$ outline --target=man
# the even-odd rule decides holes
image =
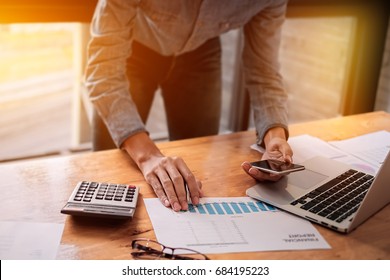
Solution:
[[[106,126],[116,146],[126,151],[138,166],[162,203],[176,211],[188,209],[185,184],[187,185],[193,203],[197,204],[202,195],[201,184],[181,157],[165,157],[149,137],[145,125],[156,89],[161,87],[167,116],[170,140],[217,134],[219,125],[221,92],[221,50],[219,35],[232,29],[243,28],[244,36],[243,62],[246,90],[250,95],[259,145],[265,147],[264,159],[273,158],[291,162],[292,151],[287,142],[288,137],[286,103],[287,97],[279,72],[278,55],[281,27],[285,17],[286,0],[267,1],[245,0],[100,0],[97,5],[91,28],[92,36],[89,46],[86,73],[86,84],[91,100],[104,123],[95,133],[95,139],[102,139],[101,134]],[[257,180],[277,180],[278,178],[258,171],[245,161],[241,167]]]

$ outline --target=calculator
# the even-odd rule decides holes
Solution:
[[[82,181],[77,184],[65,206],[62,208],[61,213],[65,214],[83,216],[88,216],[114,218],[132,218],[135,212],[139,193],[139,187],[129,184],[119,184],[98,182]]]

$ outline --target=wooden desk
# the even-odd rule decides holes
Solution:
[[[118,149],[100,152],[15,163],[0,164],[1,187],[0,220],[17,220],[15,221],[66,223],[58,254],[58,259],[131,259],[129,244],[132,239],[140,237],[155,238],[154,231],[146,211],[143,198],[155,197],[153,191],[145,182],[142,175],[126,154]],[[231,134],[163,143],[158,145],[166,155],[177,155],[182,156],[198,178],[202,180],[205,196],[245,196],[245,190],[256,182],[243,172],[240,165],[244,160],[258,160],[258,153],[248,148],[255,140],[255,133],[250,131]],[[216,254],[209,255],[213,259],[390,259],[390,204],[347,236],[316,225],[318,229],[331,246],[331,250],[318,250]],[[67,200],[75,184],[81,180],[108,181],[122,183],[133,183],[141,186],[141,194],[135,217],[132,221],[114,221],[94,219],[81,219],[60,214],[60,210]],[[300,124],[291,125],[291,136],[308,133],[326,140],[338,140],[380,130],[390,131],[390,114],[382,112],[365,114]]]

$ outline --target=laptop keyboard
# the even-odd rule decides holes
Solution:
[[[344,173],[291,203],[291,204],[313,213],[315,213],[321,216],[340,223],[357,211],[374,178],[372,175],[367,174],[351,169]]]

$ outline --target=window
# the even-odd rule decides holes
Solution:
[[[80,85],[85,63],[86,46],[89,34],[88,24],[70,23],[46,23],[44,24],[0,24],[0,60],[2,64],[0,71],[0,162],[26,157],[66,153],[81,149],[89,149],[91,137],[89,122],[81,101]],[[345,87],[344,82],[348,73],[352,34],[355,23],[353,17],[332,17],[330,18],[288,18],[283,29],[280,55],[281,69],[289,95],[289,115],[291,123],[339,116],[343,92]],[[236,106],[234,97],[236,54],[239,32],[235,30],[222,35],[223,49],[223,100],[220,133],[231,132],[230,118],[232,114],[232,109]],[[167,140],[167,131],[161,97],[157,93],[147,125],[154,140]],[[389,33],[384,58],[376,109],[389,110],[388,72]]]
[[[295,18],[287,19],[283,28],[281,49],[280,53],[281,69],[289,96],[289,117],[291,123],[315,120],[339,116],[340,112],[341,101],[348,68],[348,62],[350,54],[351,38],[355,20],[351,17],[335,17],[333,18]]]
[[[1,142],[0,159],[14,158],[51,153],[69,146],[71,110],[71,95],[73,83],[73,35],[75,28],[73,24],[5,24],[0,26],[0,60],[2,64],[0,71],[0,105],[1,109],[0,126],[0,136]]]

